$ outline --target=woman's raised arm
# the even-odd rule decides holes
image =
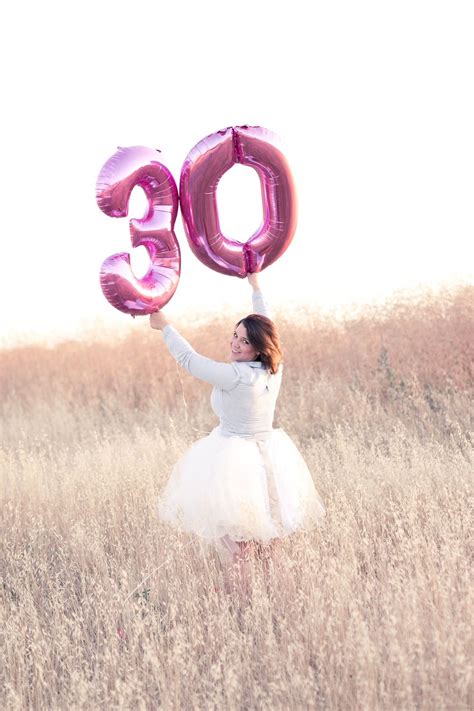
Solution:
[[[271,314],[260,287],[260,281],[258,273],[252,273],[247,276],[248,281],[252,287],[253,291],[252,295],[253,313],[259,314],[268,317],[266,318],[271,318]]]
[[[192,375],[221,389],[228,391],[236,387],[240,380],[240,372],[236,364],[219,362],[198,354],[189,343],[167,320],[161,312],[156,312],[150,315],[150,323],[151,327],[162,331],[164,341],[169,351],[181,367],[185,369]]]

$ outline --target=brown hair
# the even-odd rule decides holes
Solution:
[[[271,373],[276,373],[281,362],[282,358],[281,346],[278,332],[275,325],[272,320],[264,316],[257,314],[250,314],[250,315],[238,321],[236,327],[241,324],[245,326],[249,342],[258,351],[259,355],[256,360],[262,362],[265,368],[270,370]]]

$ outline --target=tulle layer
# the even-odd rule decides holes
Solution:
[[[283,429],[275,429],[267,440],[259,441],[222,435],[218,426],[206,437],[195,442],[176,464],[158,500],[157,511],[159,519],[187,533],[194,533],[209,542],[217,542],[225,535],[236,541],[255,540],[265,544],[274,538],[284,537],[296,531],[313,529],[325,515],[325,507],[316,489],[307,465],[294,443]]]

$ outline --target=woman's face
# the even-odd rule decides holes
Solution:
[[[245,327],[243,324],[239,324],[235,329],[230,343],[231,349],[231,360],[244,362],[249,361],[254,361],[258,355],[257,351],[250,343],[247,336],[247,332]]]

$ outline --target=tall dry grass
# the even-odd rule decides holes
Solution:
[[[469,517],[472,500],[472,396],[473,290],[465,287],[416,302],[395,302],[338,324],[309,313],[301,323],[278,315],[285,352],[285,374],[276,420],[296,441],[308,463],[328,512],[322,527],[286,540],[267,575],[255,560],[251,600],[221,593],[222,573],[217,557],[204,553],[196,542],[159,524],[154,513],[155,500],[177,458],[191,442],[215,424],[208,403],[209,387],[178,372],[160,337],[143,322],[137,323],[134,335],[114,342],[68,342],[49,348],[36,345],[0,351],[2,434],[1,539],[0,706],[7,709],[189,708],[204,709],[472,709],[471,669],[473,592],[469,555],[472,536]],[[203,326],[182,328],[198,350],[218,359],[225,356],[226,335],[237,313]]]

